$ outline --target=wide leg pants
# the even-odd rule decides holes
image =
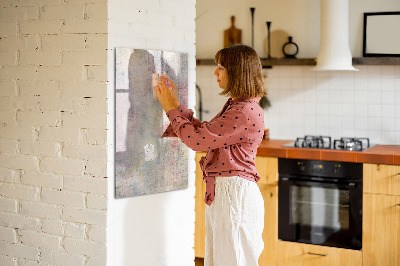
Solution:
[[[216,177],[215,182],[215,197],[213,202],[210,206],[206,206],[205,216],[206,234],[205,257],[205,266],[258,266],[258,259],[264,247],[262,236],[264,225],[264,201],[258,186],[256,183],[237,176],[232,177]]]

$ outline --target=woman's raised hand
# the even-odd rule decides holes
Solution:
[[[164,77],[160,77],[159,81],[157,85],[158,86],[153,86],[153,89],[157,95],[157,98],[161,106],[164,110],[166,113],[170,110],[176,108],[174,104],[174,99],[175,97],[177,101],[177,97],[173,96],[173,87],[171,90],[171,81],[170,79],[163,76]],[[176,88],[175,83],[174,86]]]
[[[160,77],[161,82],[169,84],[171,91],[171,95],[173,104],[175,108],[178,108],[180,104],[179,100],[178,99],[178,89],[176,85],[166,74],[162,74]]]

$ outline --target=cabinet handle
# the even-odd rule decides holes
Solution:
[[[397,204],[397,206],[400,206],[400,204]]]
[[[313,255],[324,256],[328,256],[328,254],[322,254],[310,252],[308,252],[308,254]]]

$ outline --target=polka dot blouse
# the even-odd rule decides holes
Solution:
[[[178,109],[173,109],[168,112],[167,116],[171,123],[165,131],[162,137],[179,137],[184,144],[195,151],[207,151],[207,155],[200,160],[200,166],[203,172],[203,178],[206,183],[206,190],[205,201],[209,206],[213,201],[215,195],[214,188],[215,177],[222,176],[239,176],[248,180],[256,182],[260,179],[254,160],[256,156],[257,150],[263,138],[265,128],[263,110],[258,104],[260,97],[245,99],[228,99],[220,113],[218,113],[210,122],[203,122],[193,117],[193,111],[180,105]]]

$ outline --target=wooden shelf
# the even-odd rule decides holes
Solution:
[[[316,65],[316,59],[312,58],[274,58],[270,59],[264,58],[260,58],[263,67],[270,67],[278,65]],[[359,58],[353,58],[352,62],[354,66],[355,65],[400,65],[400,57],[363,57]],[[216,65],[213,59],[196,59],[196,65]]]

